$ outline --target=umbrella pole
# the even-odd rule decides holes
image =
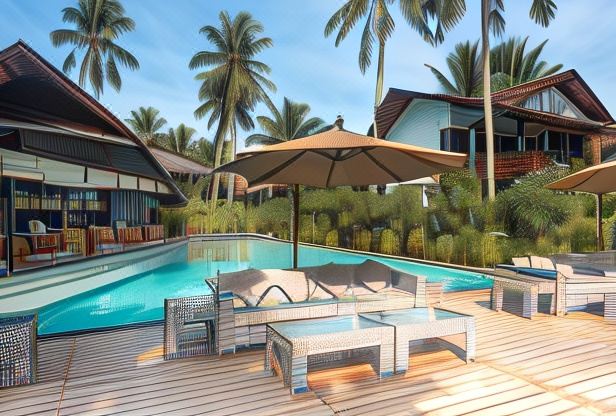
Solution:
[[[597,196],[597,210],[596,214],[597,218],[596,217],[597,224],[596,222],[597,232],[597,251],[603,251],[604,249],[603,237],[602,222],[602,213],[603,209],[602,204],[602,195],[600,192]]]
[[[299,185],[295,184],[293,187],[293,230],[292,228],[293,236],[293,268],[297,270],[298,264],[298,251],[299,217]]]

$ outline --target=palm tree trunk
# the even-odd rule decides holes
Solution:
[[[495,200],[495,178],[494,155],[494,144],[493,121],[491,95],[490,62],[489,21],[491,0],[482,0],[482,11],[481,15],[482,21],[482,52],[483,74],[484,121],[485,122],[486,156],[486,167],[488,187],[488,196],[489,200]]]
[[[221,111],[219,121],[214,139],[215,151],[214,167],[217,168],[221,164],[224,142],[224,136],[227,132],[229,128],[231,115],[229,113],[231,107],[228,102],[229,98],[227,95],[231,81],[231,76],[230,71],[226,75],[225,84],[223,91],[221,103]],[[212,193],[212,200],[214,207],[217,202],[220,182],[220,174],[216,173],[213,178]]]
[[[374,137],[378,139],[378,134],[376,120],[377,110],[382,98],[383,87],[384,81],[384,56],[385,42],[379,42],[379,50],[377,72],[377,76],[375,94],[375,99],[373,115],[373,129]]]
[[[227,201],[229,204],[233,203],[234,196],[235,174],[230,173],[228,177],[227,194]],[[235,160],[236,154],[236,126],[234,121],[231,126],[231,136],[232,144],[231,142],[232,150],[232,159],[230,160]]]

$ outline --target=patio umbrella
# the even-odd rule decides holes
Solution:
[[[251,186],[263,184],[285,184],[294,186],[293,199],[293,267],[297,268],[299,196],[299,185],[318,187],[356,186],[375,185],[404,182],[463,167],[466,161],[466,154],[439,151],[375,138],[347,131],[343,127],[343,120],[339,117],[333,127],[329,130],[306,137],[264,147],[239,154],[237,159],[218,168],[213,172],[228,172],[242,175]]]
[[[603,248],[603,235],[601,223],[602,215],[602,195],[606,193],[616,192],[616,161],[596,165],[582,170],[547,185],[547,189],[560,190],[577,191],[595,194],[597,198],[597,250],[602,252]]]

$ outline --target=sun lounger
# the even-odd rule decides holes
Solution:
[[[491,299],[491,308],[498,311],[506,310],[530,319],[539,311],[552,314],[563,315],[569,311],[586,308],[590,305],[603,303],[604,317],[607,321],[616,322],[616,278],[578,273],[572,266],[556,263],[553,277],[546,275],[551,270],[497,267],[494,273],[494,282]]]
[[[372,260],[359,264],[336,265],[332,264],[289,270],[272,269],[266,270],[247,270],[239,272],[220,274],[216,279],[209,279],[214,290],[221,296],[227,296],[220,303],[221,312],[219,326],[226,325],[227,336],[219,338],[219,351],[224,352],[234,351],[238,347],[265,343],[266,324],[274,322],[351,315],[370,312],[426,306],[426,277],[409,275]],[[435,302],[441,301],[442,286],[433,286],[431,290],[431,298]],[[223,325],[223,318],[230,322]]]

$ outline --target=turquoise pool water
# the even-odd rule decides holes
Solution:
[[[259,269],[268,268],[291,268],[291,247],[288,243],[256,239],[237,240],[213,241],[194,245],[185,256],[178,257],[178,262],[83,293],[46,306],[39,310],[39,334],[44,335],[63,332],[132,324],[162,319],[164,299],[210,293],[204,282],[204,278],[216,275],[217,271],[226,272],[242,270],[250,267]],[[443,282],[446,291],[470,290],[491,287],[492,281],[482,275],[453,269],[420,264],[411,262],[313,247],[300,247],[299,266],[311,266],[333,262],[349,264],[358,263],[370,258],[412,274],[425,275],[429,282]]]

